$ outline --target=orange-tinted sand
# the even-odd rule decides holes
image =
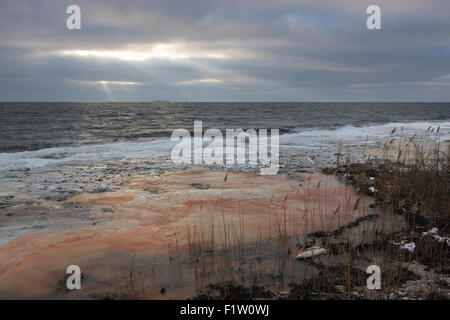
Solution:
[[[98,219],[110,219],[87,228],[64,232],[39,232],[24,236],[0,248],[0,298],[46,298],[51,297],[64,298],[64,278],[67,265],[77,264],[88,277],[85,283],[91,283],[91,288],[101,288],[104,283],[112,284],[112,278],[125,274],[122,269],[130,265],[130,260],[123,261],[124,257],[141,256],[157,256],[167,260],[169,253],[169,244],[177,243],[179,250],[187,250],[188,230],[199,230],[219,244],[225,241],[223,222],[232,230],[238,230],[245,244],[255,242],[260,233],[265,240],[274,238],[281,232],[291,235],[301,235],[315,230],[334,229],[366,213],[366,209],[371,200],[363,196],[355,207],[355,204],[360,196],[333,177],[319,174],[303,175],[303,181],[291,179],[283,175],[265,176],[241,172],[228,172],[226,182],[224,179],[226,172],[195,168],[190,170],[174,171],[133,178],[123,189],[116,192],[81,194],[67,200],[91,207],[93,223]],[[210,184],[209,189],[194,188],[193,183]],[[162,275],[157,279],[161,279],[171,270],[155,270]],[[75,294],[83,297],[90,296],[88,292],[81,290]],[[150,292],[146,297],[155,298]],[[167,297],[183,297],[179,294]]]

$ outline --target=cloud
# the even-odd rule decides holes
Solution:
[[[171,100],[283,101],[372,100],[428,100],[441,101],[450,99],[447,83],[450,71],[450,23],[448,16],[450,2],[442,0],[418,0],[378,1],[382,11],[382,30],[370,31],[365,27],[366,9],[373,1],[359,0],[320,0],[236,1],[186,0],[77,1],[82,13],[82,30],[68,30],[65,26],[67,1],[35,0],[3,0],[0,16],[0,100],[32,101],[39,100],[64,101],[68,99],[81,101],[108,100],[128,101]]]
[[[180,81],[179,83],[185,85],[195,84],[199,84],[206,83],[204,84],[217,83],[223,83],[224,81],[217,79],[209,78],[207,79],[196,79]]]

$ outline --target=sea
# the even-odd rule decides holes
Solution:
[[[182,128],[193,131],[194,121],[202,121],[203,129],[216,128],[223,130],[228,128],[255,129],[280,129],[280,149],[292,152],[307,152],[316,148],[323,150],[335,150],[337,145],[356,146],[379,142],[389,138],[394,127],[398,134],[408,137],[415,135],[435,135],[439,127],[438,137],[443,141],[450,140],[450,103],[324,103],[244,102],[240,103],[222,102],[174,102],[159,101],[136,103],[78,103],[72,102],[0,103],[0,171],[43,167],[65,163],[85,161],[95,162],[110,159],[143,159],[168,156],[174,145],[170,138],[174,129]]]

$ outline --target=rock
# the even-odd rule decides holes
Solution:
[[[191,185],[196,188],[199,189],[208,189],[210,188],[210,184],[194,183],[191,184]]]
[[[44,199],[50,201],[54,201],[58,202],[67,200],[67,196],[63,195],[51,195],[53,196],[49,196]]]
[[[102,210],[103,212],[108,213],[115,212],[115,209],[111,207],[104,207]]]
[[[308,236],[313,237],[315,237],[322,238],[327,236],[327,232],[323,231],[314,231],[316,232],[312,232],[308,234]]]
[[[257,255],[253,256],[253,259],[258,262],[262,262],[260,261],[262,260],[260,255]]]
[[[399,289],[398,294],[400,297],[405,297],[407,293],[405,291],[400,290]]]
[[[338,292],[344,294],[346,291],[344,286],[340,285],[336,285],[335,288]]]
[[[401,248],[407,250],[412,253],[415,250],[416,246],[414,242],[409,242],[411,243],[406,243],[401,245]]]
[[[111,188],[107,186],[100,186],[96,188],[87,192],[91,193],[100,193],[107,192],[111,191]]]
[[[296,258],[297,259],[306,259],[315,257],[326,253],[326,249],[323,248],[318,246],[314,246],[302,251],[298,252]]]
[[[448,286],[450,287],[450,277],[444,277],[439,279],[441,280],[439,281],[445,282],[447,285]]]
[[[280,299],[284,299],[289,295],[289,291],[279,291],[277,294],[278,298]]]

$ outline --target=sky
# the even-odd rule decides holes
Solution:
[[[0,0],[0,101],[153,101],[158,100],[187,101],[450,101],[450,1],[446,0],[228,0],[110,0],[106,1],[78,0],[65,1],[31,0]],[[381,7],[381,30],[370,30],[366,27],[367,7],[373,3]],[[81,10],[81,30],[69,30],[66,26],[67,6],[77,4]]]

